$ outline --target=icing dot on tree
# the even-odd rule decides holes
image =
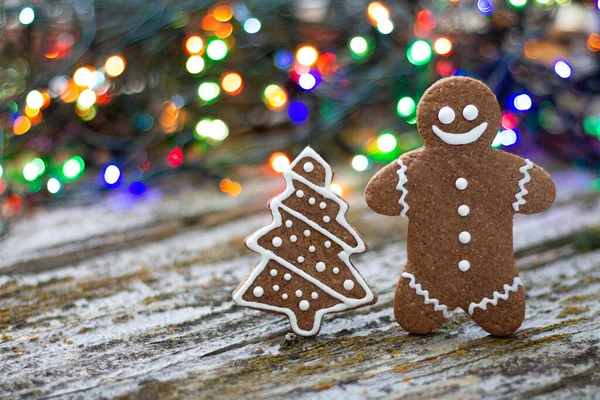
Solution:
[[[313,251],[314,253],[316,249],[315,246],[310,246],[308,250],[312,253]]]
[[[284,279],[288,281],[291,280],[292,277],[291,274],[287,273],[284,275]]]
[[[285,292],[283,295],[282,293],[282,298],[283,300],[287,300],[288,298],[288,296]]]
[[[331,219],[330,218],[329,216],[325,216],[324,215],[323,220],[325,223],[329,223]]]
[[[276,269],[271,269],[270,271],[270,275],[274,277],[277,276],[278,273]]]
[[[293,235],[290,236],[290,240],[293,244],[294,243],[297,241],[297,236]]]
[[[304,197],[304,192],[302,190],[298,190],[296,191],[296,195],[299,199],[300,198]]]
[[[326,268],[326,264],[323,262],[318,262],[315,267],[318,272],[324,272]]]
[[[285,223],[285,226],[289,228],[292,227],[293,223],[291,220],[287,220]]]
[[[311,298],[314,299],[318,299],[318,293],[316,292],[312,292],[311,294]]]
[[[310,236],[310,230],[305,230],[304,232],[304,236],[306,236],[306,237]]]
[[[328,205],[324,202],[321,202],[319,205],[319,206],[321,209],[325,209],[327,206]]]
[[[279,285],[274,285],[273,288],[273,290],[277,292],[277,290],[278,292],[280,288]]]
[[[281,246],[283,242],[281,238],[279,237],[274,237],[272,240],[272,242],[273,246],[278,247],[280,247]]]
[[[331,242],[329,241],[325,241],[324,245],[326,248],[330,248],[331,246]]]
[[[315,198],[311,197],[308,201],[310,205],[314,205],[316,202]]]
[[[352,290],[354,287],[354,283],[353,281],[348,279],[344,281],[343,286],[345,290]]]
[[[310,305],[310,303],[306,300],[302,300],[299,304],[299,308],[303,311],[305,311],[309,309]]]
[[[301,290],[297,290],[295,293],[296,296],[298,297],[302,297],[303,293]]]
[[[333,271],[334,274],[338,274],[339,273],[339,269],[338,267],[334,267],[332,271]]]
[[[260,286],[256,286],[253,290],[253,293],[255,297],[261,297],[264,293],[264,289]]]
[[[303,166],[304,171],[308,173],[312,172],[314,169],[314,164],[311,162],[305,162]]]

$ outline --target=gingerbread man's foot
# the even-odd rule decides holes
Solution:
[[[442,310],[446,307],[442,305],[436,300],[430,298],[428,292],[421,287],[415,280],[414,275],[407,273],[403,273],[396,288],[394,302],[394,313],[398,322],[403,329],[413,334],[426,334],[435,330],[441,326],[446,319]]]
[[[484,309],[478,307],[473,309],[471,316],[476,323],[483,329],[492,335],[497,336],[510,336],[520,327],[525,315],[525,297],[522,285],[517,292],[510,292],[507,300],[499,298],[496,305],[488,303]]]

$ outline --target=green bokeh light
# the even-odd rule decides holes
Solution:
[[[432,50],[431,45],[427,42],[423,40],[418,40],[411,44],[407,50],[407,57],[410,63],[417,66],[421,66],[427,64],[431,60],[432,56]]]
[[[411,116],[415,114],[416,108],[416,104],[415,100],[407,96],[400,99],[397,104],[397,112],[399,116],[406,118]]]

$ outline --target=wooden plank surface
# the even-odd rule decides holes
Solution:
[[[351,207],[348,219],[369,242],[371,251],[352,260],[379,296],[377,305],[327,317],[319,337],[306,339],[291,336],[284,318],[238,307],[231,303],[231,291],[260,259],[241,244],[246,235],[270,221],[265,200],[283,187],[278,179],[259,183],[238,198],[227,198],[203,188],[168,195],[157,193],[131,204],[113,197],[93,205],[43,211],[16,223],[0,245],[0,398],[26,397],[31,398],[292,398],[512,398],[597,398],[600,387],[600,232],[600,200],[597,193],[583,193],[587,181],[569,173],[557,173],[559,200],[548,213],[515,218],[515,249],[528,297],[526,322],[513,338],[493,339],[462,314],[456,315],[435,334],[421,337],[405,334],[393,319],[393,292],[405,259],[405,220],[379,216],[367,209],[360,195],[361,181],[349,197]]]

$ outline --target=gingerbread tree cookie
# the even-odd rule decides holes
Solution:
[[[322,318],[325,314],[361,307],[375,302],[377,298],[349,260],[351,255],[364,252],[366,248],[364,241],[348,223],[344,217],[349,206],[331,190],[332,169],[312,148],[307,147],[292,163],[284,173],[287,186],[285,191],[270,201],[270,207],[273,217],[272,223],[256,232],[246,239],[246,246],[262,256],[261,262],[236,289],[233,294],[233,301],[239,305],[270,312],[283,314],[288,317],[293,331],[302,336],[316,335],[320,330]]]
[[[453,77],[439,80],[425,92],[417,108],[417,125],[424,147],[403,155],[377,173],[368,184],[365,195],[368,206],[379,214],[409,217],[407,244],[408,259],[396,288],[394,307],[396,317],[401,326],[410,333],[423,334],[436,330],[457,308],[464,310],[486,331],[497,336],[511,335],[521,324],[525,314],[525,299],[523,285],[514,261],[512,237],[512,220],[516,213],[529,214],[541,212],[551,207],[555,197],[555,187],[549,175],[529,160],[491,148],[499,126],[501,112],[496,97],[484,84],[471,78]]]

